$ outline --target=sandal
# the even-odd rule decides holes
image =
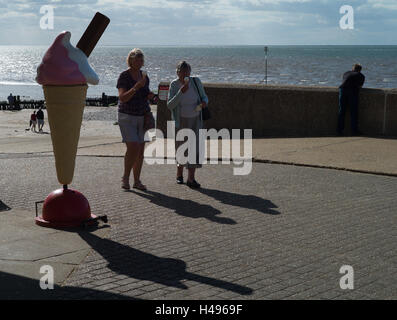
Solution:
[[[122,181],[122,186],[121,186],[123,189],[130,190],[129,178],[122,177],[121,183]]]
[[[139,182],[134,183],[133,188],[143,191],[147,191],[147,190],[146,186],[141,183],[141,181],[137,181]]]
[[[196,180],[190,181],[188,180],[187,182],[187,186],[191,188],[196,189],[200,188],[201,186]]]

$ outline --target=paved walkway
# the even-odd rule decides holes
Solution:
[[[368,137],[325,137],[321,138],[284,138],[252,139],[252,157],[254,162],[301,165],[313,167],[328,168],[383,175],[397,176],[397,163],[396,159],[397,151],[397,139],[391,139]],[[95,156],[124,156],[125,151],[125,147],[122,143],[118,142],[104,144],[100,145],[88,144],[80,149],[78,155]],[[231,140],[215,141],[214,146],[207,142],[207,159],[217,159],[222,157],[222,144],[229,145],[232,151]],[[165,150],[172,150],[175,142],[171,139],[158,139],[158,142],[166,144]],[[155,154],[153,151],[153,154],[147,153],[147,157],[166,157],[167,152]],[[242,140],[240,145],[241,155],[243,157],[244,144]],[[227,158],[231,158],[230,154]]]
[[[234,165],[207,165],[198,172],[198,180],[204,188],[195,191],[174,183],[176,168],[172,165],[144,165],[142,180],[149,188],[149,192],[123,191],[119,187],[125,150],[111,114],[90,108],[84,116],[90,120],[83,123],[74,179],[71,187],[83,192],[88,199],[94,213],[109,215],[109,226],[98,230],[71,232],[42,228],[34,224],[34,203],[45,198],[50,192],[60,187],[57,183],[50,134],[34,134],[24,130],[26,115],[20,113],[15,134],[12,120],[4,120],[1,129],[6,135],[0,141],[0,298],[23,298],[188,299],[397,299],[397,237],[396,216],[397,196],[397,140],[365,137],[345,137],[282,139],[257,139],[253,141],[253,170],[249,176],[233,176]],[[46,264],[53,266],[55,273],[55,291],[44,291],[39,288],[40,266]],[[354,290],[341,290],[339,282],[342,275],[339,271],[344,264],[354,268]],[[215,158],[213,151],[220,148],[213,147],[209,156]]]
[[[174,183],[175,168],[170,165],[144,166],[142,180],[150,187],[147,193],[136,191],[124,192],[119,189],[119,178],[122,167],[122,158],[78,157],[73,187],[85,193],[95,214],[109,214],[110,224],[105,237],[89,232],[76,233],[92,250],[67,279],[46,297],[81,298],[191,299],[345,299],[397,299],[396,196],[397,178],[324,169],[255,163],[250,176],[233,176],[232,165],[208,165],[197,175],[204,188],[195,191]],[[3,155],[0,163],[2,196],[2,202],[13,209],[29,210],[33,222],[34,202],[42,199],[52,190],[58,188],[52,156],[32,155],[23,156]],[[340,290],[341,265],[352,265],[355,273],[355,289],[350,291]],[[12,284],[17,277],[9,270],[0,274]],[[36,232],[46,232],[44,228],[37,227]],[[46,246],[57,246],[49,241]],[[23,278],[32,286],[31,280]]]
[[[252,157],[255,162],[301,165],[315,167],[346,170],[384,175],[397,176],[397,139],[390,139],[370,137],[325,137],[321,138],[286,138],[252,139]],[[115,131],[112,135],[96,135],[82,136],[79,143],[78,156],[104,156],[123,157],[125,153],[125,145],[120,142],[119,132]],[[37,135],[34,140],[30,137],[0,138],[0,157],[11,153],[22,155],[27,153],[31,154],[52,156],[52,150],[51,139],[49,135]],[[231,140],[212,140],[214,144],[207,143],[207,158],[212,159],[222,157],[221,149],[223,144],[231,145]],[[167,150],[174,148],[174,141],[170,139],[157,139],[157,142],[165,145],[164,152],[154,153],[146,153],[145,157],[167,157]],[[244,144],[242,140],[239,146],[243,157]],[[232,158],[230,153],[227,158]]]
[[[254,160],[262,162],[291,164],[340,169],[397,176],[397,162],[395,161],[397,153],[397,139],[377,137],[332,137],[310,138],[287,138],[253,139],[252,144],[252,155]],[[114,124],[117,119],[117,107],[102,108],[86,107],[79,144],[78,155],[101,156],[123,156],[125,152],[125,147],[121,142],[119,127]],[[52,155],[52,147],[51,140],[48,130],[48,125],[44,126],[45,134],[36,134],[26,130],[26,120],[30,114],[31,110],[24,110],[20,112],[0,111],[0,157],[6,154],[23,154],[30,153],[40,155]],[[220,145],[212,147],[208,146],[208,154],[210,158],[218,157],[216,151],[220,154]],[[165,157],[160,152],[157,157]],[[156,111],[156,106],[151,106],[154,111]],[[243,143],[239,149],[243,150]],[[174,144],[169,142],[168,147]]]

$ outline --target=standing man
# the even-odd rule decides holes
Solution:
[[[19,95],[14,97],[14,102],[16,110],[20,110],[20,105],[21,99],[20,101],[20,97]]]
[[[39,132],[42,132],[42,129],[44,125],[44,112],[43,112],[41,107],[40,106],[39,110],[38,110],[36,115],[37,119]]]
[[[14,97],[11,92],[10,95],[8,97],[9,109],[11,109],[12,111],[14,104]]]
[[[345,115],[347,106],[351,107],[350,108],[351,120],[351,124],[352,134],[356,136],[362,134],[358,129],[358,114],[359,94],[360,90],[363,85],[365,81],[365,76],[361,73],[362,67],[360,64],[354,64],[352,71],[346,72],[343,76],[343,81],[339,88],[339,101],[338,124],[338,135],[342,137],[344,129]]]

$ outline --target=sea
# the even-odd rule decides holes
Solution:
[[[364,87],[373,88],[397,88],[397,46],[268,46],[267,55],[264,46],[197,46],[187,47],[165,46],[142,46],[145,56],[145,66],[141,69],[148,72],[151,89],[156,92],[160,81],[168,81],[176,78],[176,66],[179,61],[185,60],[192,65],[192,75],[200,77],[203,82],[216,83],[266,84],[275,85],[321,86],[334,87],[340,85],[343,73],[351,69],[353,63],[361,63],[366,80]],[[42,87],[35,82],[37,67],[46,51],[47,46],[0,46],[0,101],[5,100],[10,93],[21,96],[21,100],[36,99],[43,99]],[[97,46],[89,58],[89,62],[100,78],[100,83],[95,86],[89,86],[87,97],[99,97],[104,93],[108,95],[117,95],[116,85],[119,74],[127,69],[126,58],[133,46]]]

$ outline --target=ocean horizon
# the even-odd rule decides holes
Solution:
[[[268,85],[322,86],[335,87],[340,85],[343,73],[351,69],[352,65],[357,62],[363,65],[363,73],[366,77],[365,88],[397,88],[397,45],[362,45],[358,46],[332,45],[275,45],[268,47],[268,71],[267,75]],[[192,65],[192,75],[199,76],[203,82],[216,83],[230,83],[263,84],[265,79],[265,57],[264,46],[256,45],[224,45],[220,46],[212,45],[207,46],[201,45],[183,46],[163,45],[161,46],[138,46],[145,52],[145,65],[142,69],[147,71],[149,76],[151,89],[157,91],[158,84],[162,81],[169,81],[176,78],[175,67],[180,60],[187,60]],[[31,99],[43,99],[43,94],[41,86],[35,82],[36,69],[49,46],[7,45],[0,45],[0,100],[5,100],[10,93],[20,96],[22,100]],[[108,95],[117,95],[116,82],[120,73],[127,69],[126,62],[127,53],[135,46],[122,45],[118,46],[107,46],[103,45],[95,48],[89,59],[91,65],[101,79],[98,86],[89,86],[87,95],[91,97],[100,96],[103,92]]]

